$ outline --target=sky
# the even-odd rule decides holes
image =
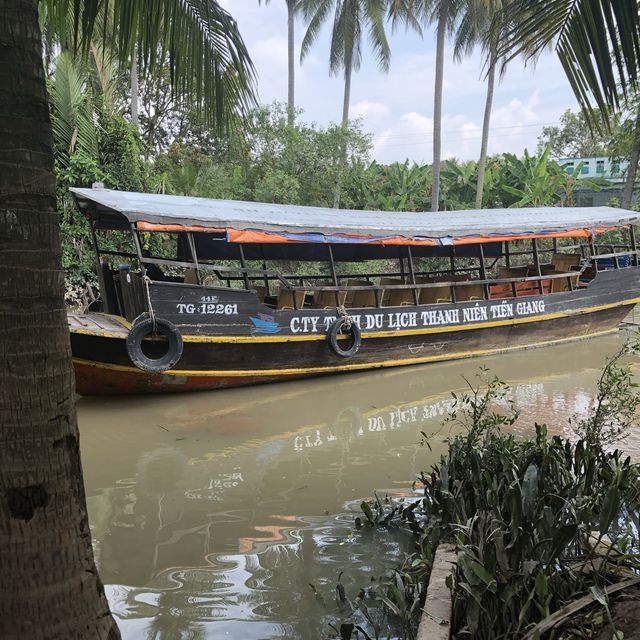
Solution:
[[[423,38],[402,28],[392,33],[389,26],[388,33],[391,51],[391,64],[388,74],[380,72],[368,44],[364,42],[362,67],[352,78],[350,118],[361,118],[363,130],[372,135],[373,146],[372,157],[384,163],[407,160],[428,164],[432,159],[433,92],[435,51],[435,32],[426,30]],[[509,152],[521,155],[525,148],[534,153],[542,126],[556,125],[565,109],[577,109],[577,104],[555,54],[551,51],[541,54],[535,66],[513,61],[495,90],[489,144],[489,154]],[[285,0],[275,0],[259,5],[258,0],[218,0],[235,18],[257,70],[259,101],[266,104],[276,101],[287,102],[287,17]],[[486,87],[483,77],[483,59],[479,49],[459,63],[454,63],[452,49],[447,47],[444,74],[442,158],[477,159],[479,154]],[[341,119],[343,88],[343,76],[330,77],[328,72],[329,28],[327,24],[310,53],[300,65],[299,48],[305,26],[300,16],[296,23],[296,105],[303,110],[302,119],[324,125]]]

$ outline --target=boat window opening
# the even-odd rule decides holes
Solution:
[[[599,236],[596,242],[576,242],[571,239],[554,239],[522,240],[500,243],[498,251],[485,256],[484,245],[475,245],[460,256],[453,247],[448,249],[449,256],[414,257],[408,247],[395,247],[396,258],[369,260],[334,260],[332,245],[325,249],[326,261],[266,260],[245,259],[242,244],[228,249],[235,250],[238,260],[209,260],[199,256],[187,233],[141,232],[140,237],[143,262],[152,280],[251,290],[267,308],[282,310],[292,309],[365,308],[460,302],[547,294],[568,291],[589,285],[597,270],[629,266],[633,260],[616,255],[619,250],[628,251],[630,246],[615,241],[619,236]],[[123,295],[117,272],[115,286],[117,303],[109,306],[124,310]],[[588,262],[591,255],[599,256],[592,266]],[[130,260],[132,271],[136,268],[135,260]]]
[[[124,258],[123,263],[131,263],[135,261],[136,268],[138,265],[137,260],[138,256],[135,245],[132,233],[128,230],[119,230],[98,228],[94,230],[94,236],[96,244],[96,248],[99,255],[110,256],[109,261],[117,270],[118,262],[116,258]]]
[[[136,232],[140,243],[141,261],[143,265],[145,274],[153,281],[163,281],[176,283],[197,284],[199,280],[197,262],[194,258],[189,243],[188,234],[175,232]]]

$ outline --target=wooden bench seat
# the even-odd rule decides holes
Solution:
[[[489,285],[490,299],[509,298],[514,297],[512,284],[508,283]],[[516,297],[535,295],[540,295],[540,290],[537,281],[515,282],[516,293]],[[553,279],[542,279],[542,293],[547,294],[552,292]]]

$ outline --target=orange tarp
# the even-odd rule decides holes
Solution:
[[[580,228],[563,231],[504,235],[477,235],[449,238],[444,242],[435,238],[410,238],[402,236],[394,236],[381,238],[377,237],[348,234],[335,234],[327,237],[326,243],[347,243],[351,242],[359,244],[429,246],[440,246],[481,244],[494,242],[524,240],[538,238],[589,237],[593,234],[601,233],[617,229],[622,227],[597,227],[595,228]],[[172,232],[222,233],[226,231],[228,242],[235,243],[273,244],[294,243],[303,243],[308,242],[303,239],[287,237],[286,233],[273,232],[251,229],[213,228],[196,225],[161,224],[138,221],[135,225],[139,231]],[[310,239],[308,243],[318,243]]]

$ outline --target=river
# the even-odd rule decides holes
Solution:
[[[548,423],[549,432],[569,435],[568,418],[589,408],[600,367],[621,345],[624,332],[595,340],[480,359],[393,369],[240,389],[159,397],[81,398],[78,405],[85,484],[97,563],[124,640],[315,638],[326,637],[333,615],[332,592],[340,573],[349,597],[397,562],[403,541],[392,536],[353,529],[361,500],[374,495],[413,496],[412,480],[443,454],[451,427],[441,425],[452,403],[451,392],[464,390],[464,376],[473,383],[481,365],[509,383],[521,416],[514,428],[524,435],[531,432],[535,421]],[[637,459],[640,455],[640,429],[622,445]],[[420,445],[421,431],[429,435],[430,448]]]

